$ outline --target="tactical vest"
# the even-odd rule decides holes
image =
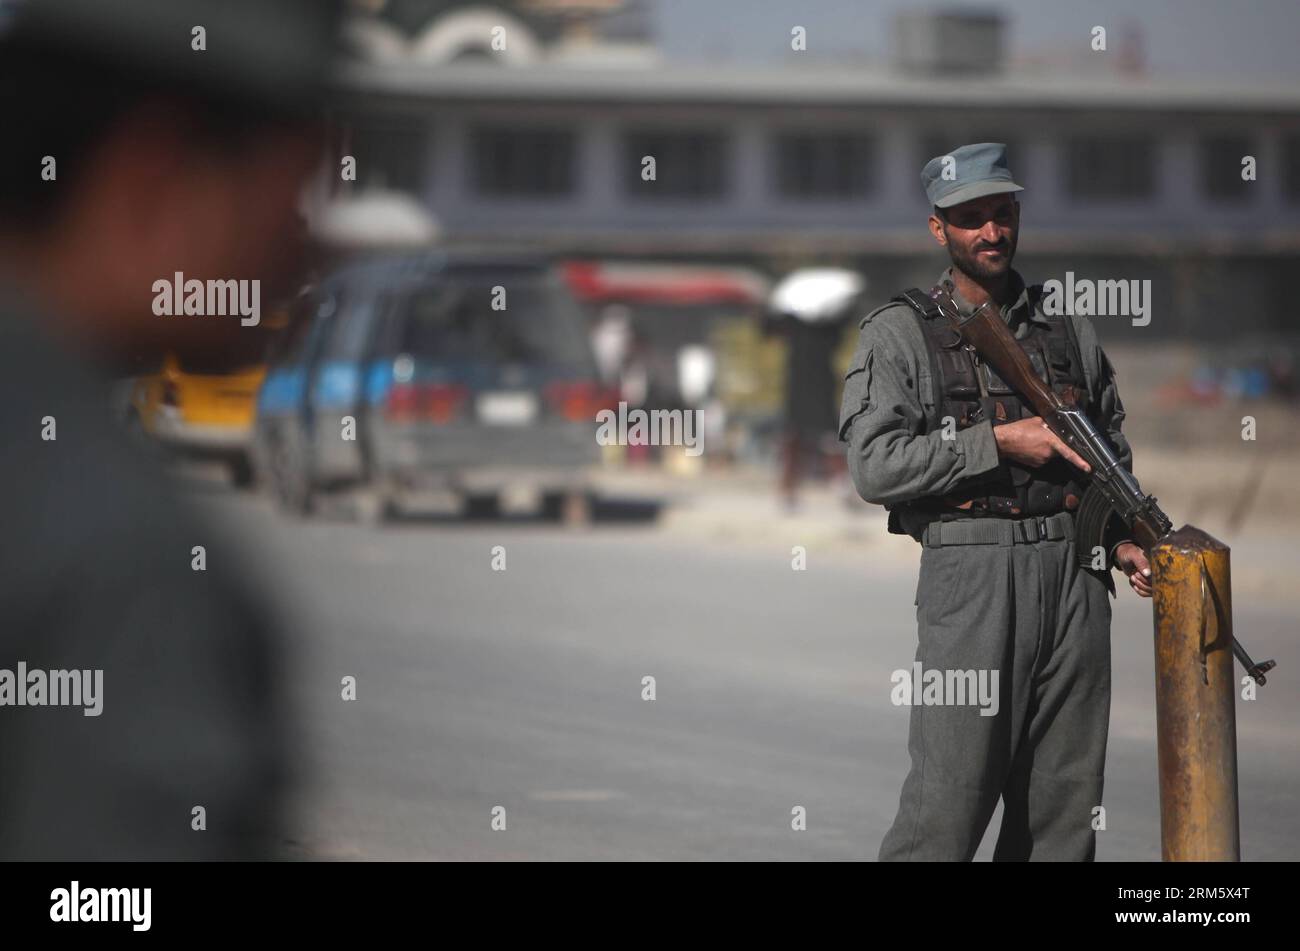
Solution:
[[[928,351],[935,404],[927,421],[930,432],[943,427],[949,416],[960,430],[988,420],[996,426],[1037,415],[1000,377],[969,348],[923,292],[913,289],[894,299],[908,304],[919,323]],[[892,509],[910,509],[925,520],[982,517],[1018,518],[1049,515],[1077,508],[1084,492],[1074,465],[1055,457],[1049,464],[1032,470],[1004,460],[995,471],[963,482],[957,490],[945,496],[916,500]],[[1030,320],[1024,337],[1017,340],[1039,376],[1061,396],[1087,410],[1088,389],[1077,338],[1068,317],[1042,315],[1048,326]],[[1031,308],[1041,296],[1041,286],[1029,288]],[[899,512],[891,511],[891,527],[897,524]]]

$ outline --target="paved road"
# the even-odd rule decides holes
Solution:
[[[419,523],[375,530],[342,522],[292,523],[259,499],[211,491],[204,502],[259,552],[261,566],[292,606],[292,689],[302,706],[303,750],[312,766],[305,789],[298,854],[330,859],[872,859],[894,811],[905,769],[907,709],[889,704],[889,673],[910,664],[914,650],[914,563],[888,549],[809,549],[807,571],[791,571],[791,544],[777,524],[764,541],[726,542],[647,525],[611,524],[578,534],[532,523]],[[1256,652],[1277,658],[1283,667],[1255,703],[1239,703],[1242,846],[1247,859],[1300,859],[1300,769],[1295,728],[1300,710],[1300,664],[1294,656],[1294,616],[1281,607],[1238,604],[1236,624]],[[1149,607],[1128,595],[1116,608],[1112,726],[1106,794],[1109,827],[1098,839],[1101,860],[1159,859],[1158,811]],[[340,678],[357,677],[357,700],[340,700]],[[790,830],[793,806],[807,808],[807,832]],[[656,678],[657,700],[641,700],[644,676]],[[491,831],[492,809],[505,807],[506,831]],[[492,571],[492,547],[505,549],[506,571]],[[991,856],[992,832],[977,857]]]

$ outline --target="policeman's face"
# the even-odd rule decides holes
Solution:
[[[1017,247],[1019,214],[1019,204],[1011,194],[998,194],[975,199],[941,210],[942,218],[932,215],[929,220],[930,230],[937,241],[948,249],[953,265],[963,273],[975,280],[998,279],[1009,271]]]

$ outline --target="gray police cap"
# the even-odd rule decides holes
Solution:
[[[929,203],[940,208],[947,208],[969,200],[995,194],[1020,191],[1022,187],[1014,182],[1007,166],[1006,147],[1003,143],[980,143],[961,146],[946,155],[934,157],[926,163],[920,175]]]

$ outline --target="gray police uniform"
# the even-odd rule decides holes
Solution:
[[[1073,504],[1068,474],[1015,470],[999,458],[992,426],[1032,414],[982,365],[979,392],[962,412],[962,362],[971,358],[957,347],[945,357],[927,342],[926,319],[905,302],[893,301],[867,315],[846,376],[839,435],[848,445],[849,471],[862,498],[890,509],[890,530],[910,534],[923,544],[916,599],[919,661],[923,671],[999,671],[998,713],[986,717],[978,705],[925,705],[913,697],[909,731],[910,771],[904,783],[898,813],[880,848],[880,860],[971,860],[1001,796],[1005,812],[994,856],[998,860],[1092,860],[1095,852],[1094,812],[1101,803],[1110,700],[1110,576],[1078,567],[1075,553]],[[1040,343],[1050,366],[1035,361],[1036,369],[1058,389],[1067,385],[1111,442],[1124,465],[1131,467],[1131,451],[1120,430],[1124,414],[1111,368],[1086,317],[1050,318],[1043,313],[1040,289],[1027,287],[1013,271],[1018,296],[1000,314],[1031,356]]]

